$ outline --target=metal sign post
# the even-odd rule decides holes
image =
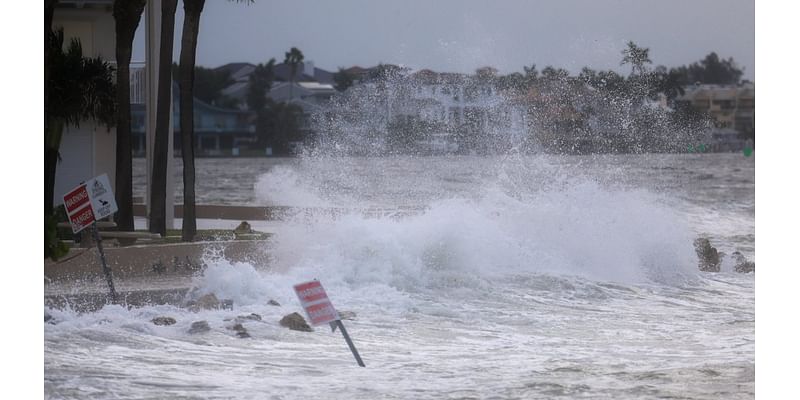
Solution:
[[[117,302],[117,296],[114,285],[112,275],[112,270],[108,267],[104,253],[102,245],[102,241],[101,237],[97,228],[97,224],[96,222],[92,224],[92,234],[95,241],[96,241],[103,270],[105,276],[110,290],[110,295],[112,302]]]
[[[360,367],[366,367],[353,343],[344,326],[340,319],[335,321],[336,324],[339,328],[342,333],[347,344],[357,362]]]
[[[309,318],[312,325],[316,326],[328,323],[334,332],[336,327],[340,329],[344,337],[347,344],[359,366],[366,367],[353,343],[342,322],[338,313],[333,306],[320,282],[315,280],[293,286],[296,293],[301,304]]]

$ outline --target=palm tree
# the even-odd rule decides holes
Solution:
[[[624,57],[620,64],[620,65],[631,64],[632,68],[631,74],[633,74],[637,71],[642,75],[645,71],[645,64],[651,64],[652,62],[649,58],[649,48],[639,48],[632,40],[627,43],[628,48],[623,50],[622,53]]]
[[[205,0],[183,0],[185,13],[181,43],[179,84],[180,96],[180,115],[181,147],[183,163],[184,197],[182,236],[182,241],[192,241],[197,231],[196,222],[195,199],[195,173],[194,158],[193,95],[194,75],[197,41],[199,29],[200,16],[204,6]]]
[[[94,120],[109,126],[113,126],[115,113],[115,89],[113,79],[114,68],[107,62],[98,57],[92,58],[83,57],[79,39],[72,39],[66,51],[63,50],[64,34],[62,29],[48,33],[47,53],[48,75],[44,85],[46,89],[44,150],[45,154],[45,241],[46,255],[50,255],[49,250],[56,249],[48,243],[47,225],[50,221],[52,225],[56,169],[60,157],[59,150],[63,131],[66,126],[79,126],[80,122],[87,120]]]
[[[119,229],[123,231],[134,231],[133,208],[131,131],[130,84],[130,64],[132,53],[132,43],[146,3],[146,0],[115,0],[113,8],[113,15],[115,20],[116,38],[117,84],[117,99],[118,109],[116,122],[117,128],[116,153],[116,187],[115,194],[119,210],[116,218]]]
[[[304,58],[303,54],[300,50],[295,47],[292,47],[289,52],[285,52],[285,58],[284,62],[290,66],[290,102],[293,98],[293,85],[299,64],[303,62]]]
[[[153,156],[152,183],[150,202],[150,216],[149,231],[166,237],[166,187],[168,166],[167,164],[169,148],[169,126],[171,119],[170,111],[172,78],[171,71],[175,15],[178,0],[162,0],[162,6],[158,79],[156,121]]]
[[[184,198],[182,236],[182,241],[193,241],[197,230],[196,221],[195,171],[194,160],[194,128],[193,124],[194,116],[193,102],[194,98],[194,77],[200,18],[205,4],[205,0],[184,0],[184,20],[181,41],[181,47],[179,71],[179,94],[181,145],[183,164]],[[252,0],[237,0],[241,2],[252,3]]]

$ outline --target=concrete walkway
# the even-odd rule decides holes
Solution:
[[[121,304],[128,306],[139,306],[147,304],[180,304],[191,287],[194,276],[203,269],[203,253],[214,252],[233,262],[247,262],[266,269],[269,261],[267,240],[232,240],[228,241],[200,242],[104,248],[107,262],[112,271],[114,283]],[[57,262],[47,259],[45,263],[44,285],[45,305],[58,308],[70,307],[79,311],[95,311],[108,302],[108,287],[96,247],[71,249],[69,254]]]

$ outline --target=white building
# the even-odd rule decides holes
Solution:
[[[116,141],[116,130],[107,128],[93,121],[83,121],[78,128],[72,127],[65,129],[60,148],[61,162],[57,165],[54,204],[62,204],[61,195],[86,180],[104,173],[108,175],[112,185],[115,185]],[[63,28],[66,44],[73,38],[79,38],[85,56],[100,57],[115,64],[115,21],[112,14],[113,0],[61,0],[54,10],[52,29]],[[139,64],[140,68],[131,68],[132,80],[131,97],[134,102],[145,101],[147,110],[146,115],[148,179],[145,202],[149,201],[153,135],[154,136],[156,95],[158,83],[157,68],[158,62],[161,8],[161,0],[148,0],[141,23],[145,25],[146,60]],[[174,228],[174,167],[172,152],[168,152],[167,191],[167,228]],[[173,148],[172,128],[170,130],[169,148]],[[142,67],[144,72],[145,82],[141,84]]]

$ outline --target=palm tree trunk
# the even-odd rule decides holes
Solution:
[[[169,125],[171,121],[170,111],[172,78],[171,72],[175,15],[178,0],[163,0],[162,5],[158,81],[157,98],[156,125],[153,154],[152,183],[150,201],[150,222],[149,231],[166,237],[166,192],[168,167],[167,163],[169,151]]]
[[[184,9],[185,13],[181,43],[179,84],[180,88],[180,117],[181,145],[183,165],[184,195],[182,233],[182,241],[192,241],[196,234],[195,187],[193,108],[193,91],[195,60],[200,18],[204,6],[205,0],[184,0]]]
[[[64,126],[63,122],[57,121],[50,118],[46,118],[45,127],[45,146],[44,150],[45,154],[45,203],[44,205],[45,215],[51,215],[53,212],[53,207],[55,195],[55,178],[59,155],[59,147]]]
[[[132,169],[130,86],[130,63],[132,55],[132,45],[135,33],[140,21],[145,4],[144,0],[117,1],[114,4],[113,14],[115,19],[116,39],[117,85],[117,115],[116,164],[115,195],[119,210],[116,217],[119,230],[124,231],[134,231],[133,206]]]
[[[49,90],[47,82],[50,76],[50,71],[49,52],[50,48],[49,43],[55,6],[59,2],[56,0],[45,0],[44,40],[44,62],[45,88],[44,92],[45,116],[45,139],[49,133],[49,120],[47,110]],[[58,149],[50,149],[46,144],[45,149],[45,196],[44,207],[45,215],[50,215],[53,209],[54,199],[55,172],[58,159]]]

